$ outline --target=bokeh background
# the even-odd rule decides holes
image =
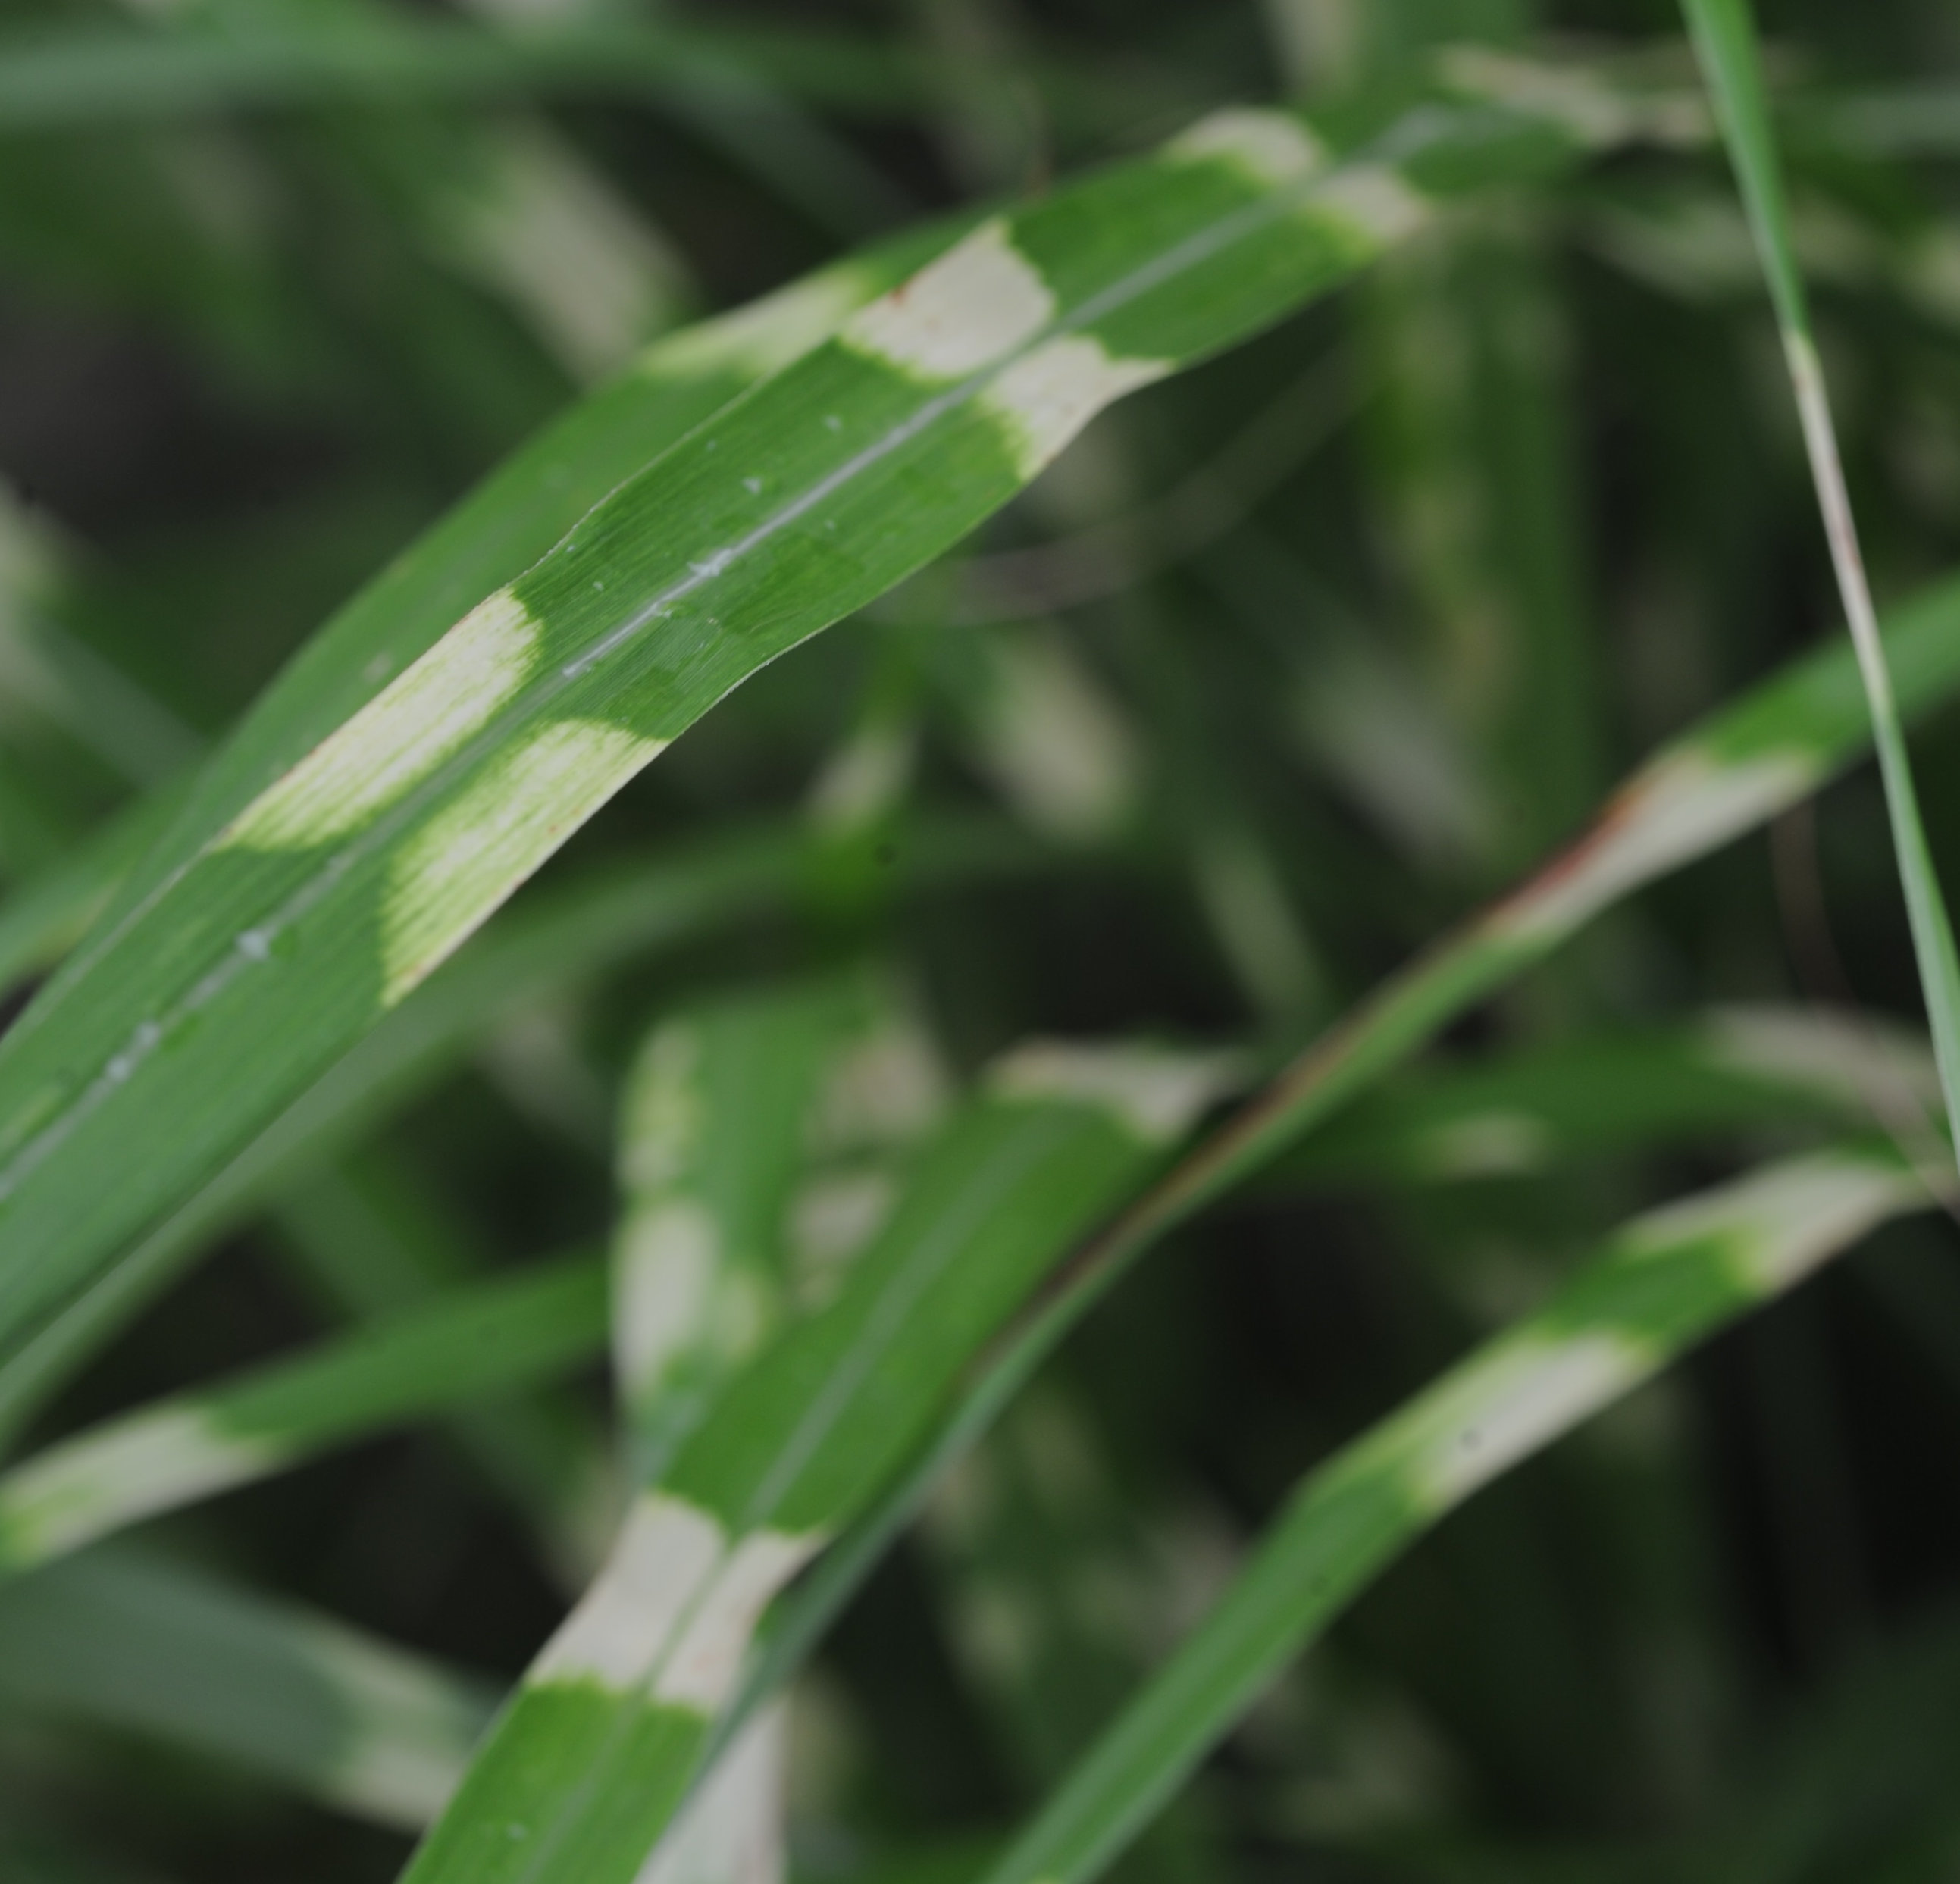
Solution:
[[[1707,149],[1616,156],[1558,188],[1483,199],[1324,306],[1113,412],[956,560],[759,675],[603,813],[536,886],[763,825],[806,833],[812,861],[794,905],[533,994],[376,1119],[368,1135],[235,1229],[43,1416],[37,1437],[312,1339],[355,1313],[349,1250],[459,1274],[603,1241],[613,1217],[612,1096],[646,1026],[677,1004],[868,953],[905,983],[956,1070],[1032,1031],[1300,1042],[1548,849],[1653,746],[1839,627],[1773,329],[1725,167]],[[660,332],[744,301],[891,228],[1142,148],[1224,101],[1345,99],[1411,84],[1437,46],[1466,40],[1693,74],[1672,8],[1637,0],[787,0],[679,8],[590,0],[593,15],[648,30],[647,65],[457,81],[362,59],[364,31],[470,24],[468,0],[12,0],[0,39],[0,882],[18,899],[112,815],[191,764],[336,605],[516,443]],[[1960,1249],[1939,1217],[1898,1227],[1450,1519],[1290,1675],[1128,1863],[1138,1879],[1936,1879],[1960,1863]],[[1661,1125],[1645,1144],[1546,1171],[1485,1157],[1454,1182],[1278,1175],[1179,1234],[1106,1302],[856,1602],[795,1701],[789,1822],[799,1876],[956,1879],[1034,1802],[1207,1600],[1300,1470],[1524,1305],[1631,1211],[1729,1173],[1780,1138]],[[1949,569],[1960,539],[1960,95],[1884,115],[1901,89],[1960,71],[1960,21],[1937,0],[1771,1],[1761,20],[1793,115],[1796,205],[1853,485],[1882,601]],[[1861,770],[1778,826],[1669,880],[1452,1033],[1445,1061],[1657,1033],[1720,1004],[1825,1001],[1920,1024],[1911,953],[1875,778]],[[143,1545],[232,1586],[301,1602],[501,1684],[562,1612],[569,1571],[453,1432],[378,1441],[151,1528]],[[362,1883],[393,1876],[406,1838],[164,1731],[126,1699],[26,1680],[0,1589],[0,1851],[10,1877]],[[549,1477],[603,1457],[606,1387],[598,1373],[514,1408]],[[173,63],[298,19],[355,48],[333,71]],[[959,812],[1005,834],[985,873],[898,870],[921,815]],[[1960,749],[1948,713],[1915,746],[1936,852],[1960,881]],[[1802,129],[1853,94],[1879,129],[1855,148]],[[479,18],[573,18],[580,0],[478,0]],[[141,31],[156,55],[110,72],[88,51]]]

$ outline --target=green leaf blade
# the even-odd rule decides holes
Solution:
[[[1498,1336],[1325,1462],[1302,1483],[1230,1590],[986,1876],[986,1884],[1077,1884],[1099,1873],[1284,1666],[1394,1557],[1474,1491],[1650,1376],[1685,1346],[1793,1283],[1880,1222],[1931,1199],[1888,1150],[1848,1148],[1789,1161],[1634,1221],[1538,1312]]]

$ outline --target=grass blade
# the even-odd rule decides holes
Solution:
[[[1599,912],[1687,861],[1709,853],[1803,799],[1862,750],[1870,734],[1856,662],[1847,650],[1822,651],[1659,751],[1618,789],[1587,829],[1522,883],[1391,978],[1193,1151],[1083,1255],[1075,1271],[1080,1287],[1113,1271],[1166,1230],[1232,1188],[1428,1041],[1447,1022],[1554,951]],[[1960,657],[1960,583],[1937,584],[1896,615],[1890,638],[1898,699],[1914,711],[1936,672]]]
[[[1127,1191],[1217,1088],[1218,1068],[1185,1056],[1048,1045],[1010,1055],[925,1150],[891,1220],[831,1306],[795,1325],[738,1376],[629,1517],[609,1566],[531,1668],[457,1799],[409,1869],[418,1884],[457,1879],[626,1884],[674,1813],[738,1677],[756,1616],[774,1593],[870,1499],[929,1426],[948,1387],[1023,1294],[1096,1214]]]
[[[854,311],[950,245],[965,224],[957,221],[912,231],[810,275],[776,294],[655,342],[626,372],[584,399],[511,457],[333,615],[282,673],[194,782],[191,794],[167,835],[145,858],[107,914],[111,921],[128,913],[218,834],[272,778],[291,768],[428,650],[463,613],[544,555],[592,508],[713,412],[824,340]]]
[[[62,1440],[0,1475],[0,1568],[21,1571],[67,1553],[129,1524],[285,1470],[337,1444],[548,1378],[597,1354],[606,1338],[606,1288],[602,1265],[588,1258],[454,1290],[434,1303],[233,1380],[142,1407]]]
[[[1440,942],[1380,988],[1083,1245],[963,1388],[956,1406],[904,1474],[837,1545],[773,1620],[763,1660],[731,1717],[737,1719],[796,1667],[943,1472],[988,1427],[1077,1319],[1158,1238],[1250,1177],[1418,1051],[1452,1020],[1554,950],[1598,912],[1679,864],[1713,850],[1796,803],[1863,750],[1871,733],[1853,656],[1841,645],[1815,652],[1658,753],[1617,792],[1589,829],[1519,889]],[[1899,698],[1909,713],[1924,709],[1960,679],[1960,581],[1931,588],[1895,616],[1888,635]]]
[[[16,1704],[155,1739],[220,1761],[364,1819],[411,1831],[430,1818],[450,1792],[495,1701],[486,1685],[315,1613],[259,1596],[244,1586],[146,1555],[113,1549],[91,1554],[14,1582],[0,1591],[0,1687]]]
[[[0,1368],[0,1429],[14,1429],[55,1388],[213,1239],[266,1205],[283,1186],[319,1169],[453,1065],[498,1018],[538,998],[600,975],[626,960],[797,909],[815,861],[810,836],[799,829],[731,832],[654,861],[623,860],[540,896],[423,985],[113,1268]],[[919,821],[896,842],[895,887],[905,891],[1022,870],[1045,859],[994,826],[934,819]]]
[[[663,1021],[643,1045],[622,1096],[619,1173],[625,1201],[615,1249],[613,1335],[616,1379],[625,1405],[638,1478],[654,1481],[728,1378],[797,1313],[832,1293],[888,1208],[894,1179],[888,1170],[844,1171],[847,1190],[798,1193],[819,1150],[860,1138],[867,1124],[883,1139],[912,1138],[934,1122],[943,1084],[928,1044],[860,976],[729,998]],[[792,1212],[813,1197],[822,1221],[797,1236]]]
[[[1960,1130],[1960,966],[1949,915],[1928,849],[1885,652],[1866,578],[1801,275],[1798,268],[1764,94],[1755,36],[1746,0],[1682,0],[1744,198],[1775,311],[1833,563],[1867,700],[1934,1048],[1952,1130]]]
[[[988,1884],[1075,1884],[1100,1872],[1289,1660],[1392,1559],[1475,1491],[1656,1373],[1685,1348],[1790,1286],[1885,1218],[1933,1201],[1894,1155],[1882,1150],[1838,1150],[1771,1166],[1636,1220],[1543,1309],[1486,1345],[1316,1470],[1297,1491],[1227,1593],[987,1876]]]
[[[0,1044],[0,1223],[19,1259],[0,1279],[0,1338],[16,1344],[407,994],[604,803],[724,693],[762,665],[907,574],[1014,495],[1109,399],[1256,330],[1346,277],[1426,215],[1432,193],[1565,160],[1574,148],[1551,129],[1436,110],[1331,169],[1310,134],[1290,117],[1233,118],[978,230],[933,267],[620,488],[529,572],[488,597],[305,760],[258,793],[182,870],[83,950]],[[106,1188],[91,1176],[113,1144],[123,1179]]]

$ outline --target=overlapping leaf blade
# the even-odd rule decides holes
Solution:
[[[676,1809],[737,1683],[757,1617],[781,1586],[863,1509],[928,1431],[953,1382],[1077,1234],[1135,1185],[1217,1087],[1215,1063],[1149,1052],[1032,1046],[1008,1058],[924,1149],[891,1218],[832,1303],[791,1326],[738,1374],[631,1514],[606,1569],[536,1662],[408,1876],[592,1884],[629,1879]]]
[[[1381,987],[1102,1226],[975,1368],[928,1443],[781,1609],[762,1663],[736,1711],[737,1718],[796,1666],[919,1504],[928,1486],[984,1432],[1078,1318],[1157,1240],[1255,1173],[1432,1040],[1447,1023],[1554,950],[1601,910],[1688,860],[1713,851],[1792,804],[1863,750],[1870,731],[1854,659],[1842,646],[1821,650],[1657,753],[1620,788],[1587,831],[1515,891],[1460,927]],[[1931,704],[1960,678],[1960,583],[1939,584],[1895,617],[1887,640],[1902,700]]]
[[[0,1321],[16,1340],[405,995],[659,749],[749,673],[918,566],[1018,490],[1102,403],[1245,335],[1341,278],[1424,215],[1424,192],[1564,161],[1574,147],[1555,127],[1474,109],[1427,112],[1411,130],[1328,170],[1310,133],[1286,116],[1227,117],[1153,159],[1120,168],[975,233],[903,295],[879,304],[620,488],[529,572],[492,595],[297,768],[266,785],[247,731],[218,775],[244,803],[215,838],[105,926],[0,1046],[0,1223],[18,1256],[4,1278]],[[332,642],[339,683],[317,689],[342,710],[380,676],[347,661],[358,641]],[[113,1188],[81,1180],[111,1142],[123,1176]]]
[[[1540,1310],[1503,1333],[1319,1467],[1297,1490],[1227,1593],[987,1875],[987,1884],[1077,1884],[1099,1873],[1294,1655],[1395,1557],[1475,1491],[1650,1376],[1682,1349],[1788,1287],[1893,1214],[1928,1206],[1930,1196],[1889,1149],[1847,1147],[1771,1166],[1636,1220]]]
[[[140,1520],[287,1469],[319,1451],[398,1423],[513,1391],[594,1356],[604,1341],[606,1297],[602,1268],[590,1259],[452,1290],[431,1305],[240,1378],[149,1405],[68,1437],[0,1475],[0,1566],[25,1569]]]

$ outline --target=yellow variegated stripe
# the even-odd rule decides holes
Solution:
[[[1176,364],[1169,360],[1112,358],[1094,338],[1072,335],[1048,341],[1005,368],[982,399],[982,406],[1000,420],[1010,434],[1013,460],[1022,477],[1030,479],[1055,457],[1098,412],[1127,393],[1166,377]]]
[[[1055,298],[1040,273],[1015,247],[1006,221],[996,218],[974,231],[940,259],[847,320],[838,334],[843,346],[932,383],[958,382],[1009,358],[1048,326],[1057,311]]]
[[[285,1456],[285,1449],[271,1436],[229,1432],[204,1408],[191,1405],[168,1407],[121,1421],[103,1435],[88,1434],[50,1447],[0,1478],[0,1560],[33,1562],[65,1553],[109,1529],[261,1477]]]
[[[525,1679],[531,1688],[592,1685],[616,1696],[638,1695],[648,1702],[711,1717],[728,1698],[764,1606],[822,1545],[819,1535],[791,1536],[764,1528],[732,1542],[718,1519],[683,1499],[654,1491],[638,1498],[599,1577],[535,1660]]]
[[[218,840],[218,847],[266,850],[305,848],[329,843],[364,826],[454,754],[520,691],[536,667],[540,629],[521,603],[502,590],[478,606],[374,700],[236,817]]]
[[[568,719],[543,725],[497,756],[397,851],[390,861],[389,892],[382,912],[383,1003],[393,1006],[446,957],[458,941],[562,845],[566,838],[663,749],[669,742],[597,721]]]

